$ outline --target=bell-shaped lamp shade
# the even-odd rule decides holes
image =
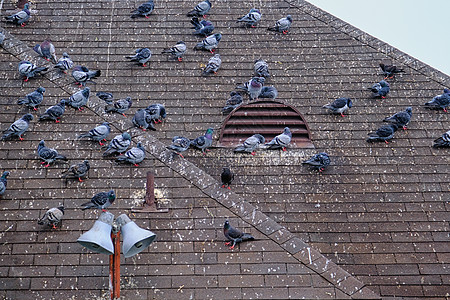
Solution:
[[[90,230],[80,236],[80,238],[76,241],[83,246],[93,251],[98,253],[111,255],[114,254],[114,248],[111,236],[112,225],[114,220],[114,214],[107,212],[103,212]]]
[[[157,235],[148,230],[143,229],[136,225],[136,223],[130,220],[128,216],[122,213],[116,220],[117,224],[120,226],[120,230],[123,236],[123,245],[122,247],[125,258],[133,256],[139,253],[149,246],[153,242]]]

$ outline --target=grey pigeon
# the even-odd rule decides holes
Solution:
[[[350,98],[346,98],[342,97],[337,99],[330,103],[323,106],[323,108],[324,108],[328,109],[331,113],[335,114],[339,114],[343,117],[345,117],[344,112],[345,112],[350,108],[352,107],[352,101]]]
[[[445,112],[447,112],[447,107],[449,107],[450,105],[450,91],[446,89],[444,89],[444,93],[440,95],[435,96],[432,100],[426,103],[425,102],[425,107],[431,109],[441,109]]]
[[[114,99],[113,94],[108,92],[104,92],[100,91],[101,92],[97,92],[96,95],[97,97],[103,100],[108,104],[112,104]]]
[[[292,137],[292,134],[289,127],[285,127],[282,133],[274,137],[269,143],[265,144],[267,150],[268,149],[280,149],[280,148],[284,151],[286,151],[286,147],[288,146],[291,141]]]
[[[331,161],[328,154],[324,152],[322,152],[312,156],[311,158],[301,163],[307,165],[311,168],[320,172],[324,171],[326,167],[330,165]]]
[[[153,0],[150,0],[142,4],[135,10],[130,13],[132,13],[131,18],[135,18],[142,17],[149,18],[148,15],[149,15],[153,12],[154,8],[154,4]]]
[[[1,140],[5,140],[16,137],[17,135],[21,141],[23,140],[22,136],[24,132],[28,129],[30,120],[33,120],[33,115],[29,114],[26,114],[11,124],[7,130],[3,131],[3,135],[1,139]]]
[[[23,10],[20,11],[9,16],[5,16],[6,21],[11,22],[15,24],[20,25],[23,27],[25,26],[27,21],[30,19],[31,15],[29,8],[29,3],[25,3]]]
[[[103,154],[103,156],[107,156],[119,153],[119,154],[125,152],[131,144],[131,137],[129,133],[125,132],[120,135],[115,136],[111,141],[108,146],[106,150]]]
[[[72,76],[74,79],[76,84],[82,87],[86,85],[87,82],[96,83],[90,79],[99,77],[101,74],[101,70],[91,71],[86,67],[82,66],[74,66],[72,72]]]
[[[234,152],[243,153],[250,153],[251,155],[255,155],[255,151],[259,146],[260,145],[265,143],[265,138],[260,134],[255,134],[250,137],[246,139],[242,145],[237,146],[234,150]]]
[[[234,180],[234,175],[228,167],[223,167],[223,169],[221,175],[222,188],[226,188],[230,189],[231,182]]]
[[[236,89],[239,89],[245,91],[249,95],[249,99],[252,100],[257,100],[259,96],[261,93],[265,79],[264,77],[254,77],[251,79],[242,86],[237,86]]]
[[[202,75],[205,76],[211,73],[212,73],[216,74],[222,62],[222,61],[219,54],[215,54],[214,56],[209,59],[208,63],[202,72]]]
[[[394,137],[394,133],[396,132],[398,128],[397,124],[390,124],[388,125],[384,125],[379,128],[374,132],[372,132],[368,134],[369,136],[366,141],[369,142],[383,141],[387,144],[388,144],[388,140],[392,139]]]
[[[0,199],[5,192],[7,187],[7,178],[10,174],[10,172],[5,170],[0,178]]]
[[[152,104],[150,105],[145,109],[150,116],[152,121],[156,124],[161,123],[163,118],[164,119],[167,117],[166,112],[164,105],[163,104],[155,103],[157,104]]]
[[[89,99],[90,93],[90,89],[89,87],[85,87],[84,89],[77,92],[72,95],[67,101],[68,104],[74,108],[79,109],[77,110],[82,110],[83,108],[87,103]]]
[[[228,99],[227,100],[225,105],[222,110],[223,115],[224,114],[228,114],[236,108],[242,104],[243,100],[242,96],[238,93],[236,91],[232,91],[230,94],[230,98]]]
[[[90,201],[85,203],[80,206],[82,206],[82,210],[84,210],[92,208],[100,209],[104,211],[114,202],[116,198],[116,193],[112,190],[108,191],[110,192],[102,192],[98,193],[92,197]]]
[[[404,70],[394,65],[386,65],[382,63],[379,64],[379,65],[383,72],[385,76],[385,79],[390,79],[394,78],[395,74],[400,73],[404,73]]]
[[[121,114],[125,117],[126,117],[125,112],[129,110],[132,105],[132,102],[131,97],[127,97],[124,99],[120,99],[116,101],[112,104],[109,104],[105,106],[105,112],[115,112]]]
[[[57,229],[57,226],[60,224],[64,214],[64,206],[60,206],[58,207],[50,208],[50,209],[46,211],[46,213],[38,220],[38,224],[41,225],[51,226],[53,229]]]
[[[446,132],[442,135],[442,136],[434,140],[434,142],[433,147],[435,148],[446,147],[450,147],[450,130]]]
[[[254,28],[259,21],[260,21],[262,16],[259,10],[255,8],[252,8],[247,14],[242,17],[241,17],[235,22],[242,23],[247,27],[251,27]]]
[[[263,88],[262,86],[261,92],[258,98],[263,98],[276,99],[278,95],[278,92],[276,88],[272,86],[264,86]]]
[[[390,87],[389,83],[384,80],[381,80],[379,83],[375,83],[372,87],[368,88],[372,93],[372,97],[375,98],[380,98],[384,99],[389,92],[390,91]]]
[[[254,66],[254,73],[256,77],[262,77],[266,78],[270,76],[268,63],[261,59],[259,59],[255,61]]]
[[[226,220],[224,224],[224,235],[228,242],[225,243],[226,247],[227,246],[231,245],[230,249],[234,249],[235,246],[240,243],[244,241],[250,240],[254,240],[253,236],[247,233],[243,233],[243,232],[231,226],[228,220]]]
[[[101,141],[106,141],[106,137],[110,134],[111,129],[108,122],[103,122],[102,124],[94,128],[87,132],[80,135],[79,135],[77,139],[86,138],[96,141],[102,146],[104,145]]]
[[[86,176],[87,175],[90,168],[90,165],[88,160],[84,160],[83,162],[71,165],[68,170],[64,172],[62,178],[66,178],[69,176],[73,176],[73,177],[78,179],[80,183],[84,181],[81,178]]]
[[[285,17],[280,19],[276,22],[274,26],[267,28],[267,30],[272,31],[279,32],[285,34],[287,34],[291,26],[293,20],[290,14]]]
[[[47,167],[52,163],[57,160],[60,160],[67,161],[67,159],[65,156],[61,155],[54,149],[46,147],[45,144],[44,140],[41,140],[38,146],[37,151],[38,157],[42,160],[41,164],[47,163],[48,164],[43,167]]]
[[[218,45],[222,37],[223,36],[219,33],[217,33],[206,37],[205,39],[195,45],[194,50],[204,50],[209,51],[212,53],[214,53],[214,49],[217,48]]]
[[[146,48],[140,48],[135,51],[135,55],[131,56],[125,56],[125,58],[132,60],[130,61],[135,61],[142,65],[144,67],[148,66],[145,64],[150,60],[152,53],[150,49]]]
[[[215,28],[211,21],[206,20],[203,20],[199,21],[198,17],[194,17],[191,19],[191,23],[194,27],[192,28],[195,29],[193,34],[207,36],[211,34]]]
[[[65,51],[62,55],[62,56],[58,61],[54,67],[58,69],[64,73],[67,73],[65,72],[73,67],[73,62],[69,56]]]
[[[203,154],[206,154],[207,153],[205,152],[210,150],[207,148],[211,147],[212,143],[213,128],[208,128],[206,131],[205,135],[198,137],[195,139],[191,141],[190,145],[196,148],[201,150]]]
[[[59,121],[62,115],[64,114],[65,110],[65,106],[67,101],[66,99],[62,99],[59,104],[49,107],[43,114],[39,116],[39,121],[48,120],[53,120],[57,123],[61,122]]]
[[[174,136],[172,139],[172,141],[171,145],[167,146],[167,149],[173,150],[174,151],[179,155],[184,158],[182,154],[180,154],[188,149],[189,149],[191,141],[187,138],[180,136]]]
[[[383,121],[397,124],[397,126],[403,128],[403,130],[407,130],[407,125],[410,123],[412,115],[412,107],[408,107],[403,111],[399,112],[390,117],[384,119]]]
[[[125,163],[130,163],[137,167],[138,167],[138,163],[142,162],[145,158],[146,157],[146,153],[145,149],[140,142],[139,142],[136,147],[134,147],[129,150],[124,154],[117,157],[115,161]]]
[[[54,46],[50,40],[45,40],[40,44],[36,44],[32,49],[42,57],[48,61],[50,61],[55,64],[57,63],[56,51]]]
[[[24,82],[26,82],[31,78],[35,77],[35,76],[40,74],[43,72],[48,70],[48,68],[46,67],[38,67],[32,63],[28,61],[21,61],[18,66],[18,71],[20,75],[24,78]]]
[[[136,127],[140,128],[144,131],[149,128],[152,130],[156,130],[152,122],[152,118],[150,114],[144,109],[138,109],[135,114],[132,120],[132,122]]]
[[[202,17],[206,15],[208,13],[212,6],[210,1],[209,0],[205,0],[197,4],[193,10],[188,12],[187,15],[189,17],[197,16],[198,17]]]
[[[162,52],[164,54],[169,54],[176,57],[178,59],[181,63],[183,55],[185,54],[187,49],[184,41],[178,41],[176,45],[172,47],[164,49]]]
[[[41,87],[40,87],[31,93],[27,94],[25,98],[19,99],[17,103],[20,105],[24,104],[31,108],[33,108],[33,110],[37,110],[36,107],[37,106],[41,104],[43,100],[43,95],[45,91],[45,88]]]

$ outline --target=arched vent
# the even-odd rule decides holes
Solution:
[[[267,142],[282,132],[285,127],[289,127],[292,133],[292,139],[291,143],[294,147],[301,148],[314,148],[311,139],[309,128],[302,115],[293,107],[278,101],[268,100],[261,100],[242,105],[235,109],[225,120],[222,127],[219,142],[223,146],[234,146],[240,144],[246,139],[252,135],[258,133],[263,135]]]

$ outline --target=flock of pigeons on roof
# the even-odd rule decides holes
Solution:
[[[33,50],[46,60],[54,63],[54,68],[64,73],[70,70],[76,84],[83,88],[69,97],[50,107],[39,117],[39,121],[50,120],[58,122],[64,113],[67,105],[80,110],[88,103],[91,89],[85,85],[101,75],[101,70],[90,71],[86,66],[76,66],[66,52],[57,60],[55,47],[48,39],[40,44],[34,45]],[[115,136],[107,146],[103,143],[112,131],[107,121],[80,135],[77,139],[87,138],[97,142],[106,149],[102,156],[106,157],[117,155],[116,161],[130,163],[136,166],[145,159],[146,153],[141,143],[131,148],[131,135],[126,132]],[[202,71],[202,75],[216,74],[221,65],[220,55],[214,52],[223,36],[219,33],[213,34],[214,24],[204,18],[211,8],[210,0],[201,1],[192,11],[187,13],[196,35],[206,36],[203,40],[195,45],[194,50],[207,50],[214,54]],[[222,110],[223,114],[228,114],[240,106],[243,102],[242,92],[248,95],[250,101],[265,98],[275,99],[278,95],[277,88],[263,85],[270,75],[268,63],[259,58],[254,64],[254,77],[230,93],[230,97]],[[287,127],[267,144],[262,134],[254,134],[234,149],[234,152],[255,154],[256,149],[281,149],[285,152],[292,139],[292,131]],[[387,144],[399,127],[405,129],[412,117],[412,108],[409,107],[383,120],[389,123],[370,133],[366,142],[385,141]],[[165,106],[158,103],[136,111],[131,123],[143,130],[149,129],[156,130],[154,124],[161,123],[166,116]],[[181,153],[192,147],[199,149],[204,155],[212,145],[213,128],[208,128],[205,134],[192,140],[185,137],[175,136],[168,148],[183,157]],[[390,90],[390,84],[385,80],[394,78],[395,74],[404,71],[396,66],[379,64],[386,78],[370,87],[372,97],[385,98]],[[124,115],[132,107],[131,97],[115,100],[112,94],[107,92],[99,92],[95,95],[106,102],[105,112],[114,112]],[[17,138],[23,140],[22,136],[28,128],[34,117],[28,112],[3,132],[2,140]],[[95,194],[90,201],[82,205],[82,209],[95,208],[104,210],[112,204],[117,196],[112,191]],[[46,168],[57,160],[68,161],[67,157],[46,146],[42,139],[37,147],[37,154]],[[40,87],[17,101],[18,105],[26,105],[35,111],[44,99],[45,88]],[[21,61],[18,66],[19,73],[25,81],[47,71],[48,67],[39,67],[28,61]],[[80,181],[87,176],[90,166],[88,160],[71,165],[61,178],[73,177]],[[326,152],[320,152],[302,163],[321,172],[332,162]],[[64,213],[64,207],[56,207],[48,210],[38,222],[56,228]],[[334,102],[322,106],[334,114],[339,114],[344,118],[344,113],[352,107],[352,100],[348,98],[338,98]],[[238,242],[254,238],[234,228],[226,221],[224,227],[224,233],[233,248]],[[424,105],[429,108],[446,110],[450,104],[450,91],[445,89],[443,94],[435,97]],[[253,29],[260,22],[262,15],[258,9],[253,8],[236,22]],[[22,10],[4,19],[24,27],[31,15],[28,2]],[[151,49],[141,48],[136,50],[134,55],[124,57],[145,67],[152,55]],[[163,50],[162,54],[170,55],[181,62],[187,50],[186,44],[180,40],[172,47]],[[266,30],[287,34],[292,24],[293,18],[289,15],[279,20],[274,25]],[[131,18],[148,17],[154,11],[154,2],[150,0],[132,11]],[[224,168],[221,175],[222,187],[229,187],[235,177],[229,168]],[[450,130],[434,141],[433,147],[450,147]],[[5,193],[9,171],[5,171],[0,179],[0,196]],[[0,32],[0,45],[5,40],[4,33]]]

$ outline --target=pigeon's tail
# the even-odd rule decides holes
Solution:
[[[205,47],[204,46],[202,42],[198,42],[200,43],[197,43],[193,49],[196,50],[201,50]]]
[[[129,161],[129,158],[123,155],[122,155],[118,157],[117,156],[116,161],[120,163],[124,163]]]
[[[97,71],[90,71],[87,73],[89,78],[95,78],[100,76],[101,75],[101,71],[99,70],[95,70]]]
[[[189,12],[186,14],[186,16],[191,17],[197,16],[197,14],[198,14],[196,10],[193,10]]]
[[[244,233],[242,237],[241,236],[242,241],[253,240],[255,239],[253,236],[247,233]]]
[[[45,114],[40,115],[38,120],[40,121],[44,120],[48,120],[53,119],[48,113],[43,113]]]
[[[28,104],[29,102],[30,101],[26,98],[22,98],[24,99],[19,99],[17,102],[18,105]]]
[[[133,11],[131,17],[132,18],[134,19],[142,16],[139,12],[135,11]]]
[[[308,160],[301,163],[304,164],[312,166],[320,166],[321,164],[320,162],[312,159]]]
[[[267,30],[270,31],[278,31],[278,27],[274,26],[276,27],[268,27]]]
[[[67,157],[63,155],[58,154],[55,158],[57,160],[68,161]]]
[[[118,110],[114,107],[114,105],[113,104],[109,104],[105,106],[105,112],[109,113],[110,112],[114,112]]]
[[[103,154],[104,157],[109,156],[115,153],[117,151],[113,148],[108,148]]]
[[[441,137],[435,140],[434,141],[433,148],[448,147],[450,147],[450,141],[447,141],[445,140]]]
[[[10,138],[10,136],[11,138],[14,132],[12,131],[6,130],[5,132],[4,130],[4,135],[2,136],[0,140],[6,140]]]
[[[82,134],[77,137],[77,139],[86,138],[90,138],[91,136],[92,135],[88,132],[83,134]]]
[[[197,30],[201,28],[202,27],[200,23],[198,18],[197,17],[193,17],[190,22],[191,22],[191,23],[194,27],[194,29],[198,29]]]
[[[133,56],[125,56],[125,58],[130,59],[132,61],[137,61],[138,59],[135,55]]]
[[[243,152],[248,152],[246,147],[244,145],[240,145],[236,147],[236,149],[235,147],[233,151],[236,152],[242,153]]]
[[[44,225],[46,222],[45,221],[47,217],[47,216],[45,213],[43,217],[39,219],[37,223],[39,224],[37,225]]]
[[[48,67],[38,67],[33,71],[36,73],[38,73],[43,72],[48,70]]]
[[[383,120],[384,122],[397,123],[397,119],[393,116],[389,117],[388,117]]]
[[[80,209],[85,210],[96,206],[91,202],[89,202],[91,201],[87,202],[81,205],[82,206],[84,206]]]

